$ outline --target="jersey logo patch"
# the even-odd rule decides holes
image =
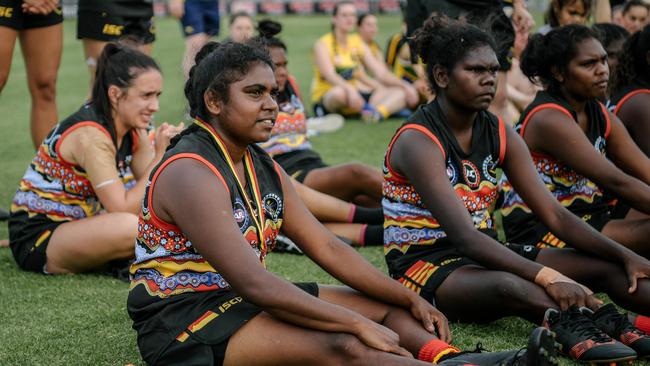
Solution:
[[[243,232],[248,226],[249,222],[249,218],[243,202],[238,196],[235,200],[233,207],[233,215],[234,219],[238,226]]]
[[[477,188],[480,183],[480,178],[479,171],[475,165],[471,162],[467,160],[462,160],[461,165],[462,163],[463,173],[466,181],[469,187],[473,188]]]
[[[267,215],[274,221],[277,221],[282,212],[283,204],[281,198],[277,195],[273,193],[269,193],[264,197],[263,202],[265,213]]]
[[[446,172],[452,186],[456,184],[457,182],[457,173],[455,168],[451,161],[451,159],[450,158],[447,162],[447,167]]]
[[[491,182],[492,183],[496,184],[497,182],[497,175],[496,173],[497,165],[495,161],[494,162],[491,154],[485,158],[485,159],[482,164],[482,170],[484,178]]]

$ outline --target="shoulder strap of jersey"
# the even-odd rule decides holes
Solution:
[[[390,156],[393,146],[395,142],[402,133],[408,130],[415,130],[420,132],[432,140],[440,149],[443,156],[443,160],[446,160],[447,158],[445,151],[441,143],[437,137],[428,129],[422,125],[413,123],[409,123],[404,125],[400,128],[392,139],[390,143],[386,154],[385,163],[387,168],[393,176],[404,179],[404,176],[400,174],[393,169],[390,164]]]
[[[524,137],[525,129],[527,125],[530,121],[533,116],[538,112],[545,109],[554,109],[559,111],[565,114],[572,120],[574,120],[573,115],[565,108],[557,104],[553,103],[545,103],[540,105],[533,108],[527,115],[522,123],[521,127],[519,132],[522,137]]]

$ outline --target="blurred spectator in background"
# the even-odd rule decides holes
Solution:
[[[587,23],[592,9],[592,0],[551,0],[547,11],[545,15],[545,23],[538,31],[539,33],[544,34],[548,33],[551,29],[570,24],[579,24],[583,25]]]
[[[650,10],[650,6],[642,0],[629,0],[622,6],[620,23],[631,35],[639,31],[647,24]]]
[[[153,21],[153,0],[78,0],[77,39],[81,39],[83,43],[85,59],[90,73],[90,87],[94,82],[95,72],[98,58],[107,43],[116,41],[122,38],[127,37],[135,43],[142,45],[138,50],[150,55],[152,50],[152,45],[155,40],[155,29]]]
[[[31,137],[34,148],[38,147],[52,127],[57,123],[56,88],[57,74],[61,58],[63,39],[62,12],[57,0],[1,0],[0,8],[0,94],[8,79],[15,43],[19,37],[26,70],[28,86],[31,97],[31,108],[30,119]],[[4,217],[5,212],[0,212],[0,218]]]
[[[185,79],[187,79],[189,71],[193,63],[195,55],[210,38],[219,35],[220,23],[219,5],[218,0],[169,0],[168,5],[170,15],[180,20],[183,35],[185,38],[185,53],[183,57],[182,68]]]
[[[252,37],[255,29],[255,23],[251,15],[243,11],[237,12],[231,15],[229,25],[229,33],[228,37],[225,41],[230,41],[242,43],[245,42]]]

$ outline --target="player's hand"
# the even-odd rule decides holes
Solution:
[[[168,3],[168,8],[170,15],[178,19],[182,18],[184,14],[184,0],[169,0]]]
[[[628,276],[629,286],[628,293],[634,293],[637,289],[639,279],[645,279],[650,278],[650,262],[644,258],[634,255],[634,256],[626,260],[625,265],[626,272]]]
[[[399,335],[390,329],[384,326],[364,318],[360,323],[355,334],[363,343],[372,348],[382,351],[397,354],[403,356],[412,358],[414,356],[411,353],[399,345]]]
[[[535,22],[533,17],[529,12],[526,6],[524,0],[520,1],[513,1],[513,8],[512,21],[515,27],[518,31],[526,33],[530,31],[535,26]]]
[[[447,318],[437,309],[431,304],[419,296],[414,296],[411,300],[410,313],[417,319],[421,321],[426,330],[433,334],[437,334],[442,341],[449,343],[451,340],[451,333],[449,327]]]
[[[559,305],[562,310],[567,310],[571,305],[575,305],[579,307],[587,307],[593,310],[595,310],[602,305],[602,301],[596,298],[591,290],[584,286],[574,282],[557,282],[551,284],[546,287],[547,294]]]
[[[353,87],[349,85],[347,85],[345,89],[348,100],[348,104],[351,109],[360,111],[362,110],[365,103],[364,99],[363,98],[359,92]]]
[[[50,14],[52,12],[57,10],[59,6],[59,0],[23,0],[22,7],[23,12],[31,14],[46,15]]]
[[[156,156],[162,156],[169,145],[172,137],[176,135],[175,131],[173,126],[165,122],[160,125],[155,131],[154,144],[154,148]]]

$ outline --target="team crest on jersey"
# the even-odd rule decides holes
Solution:
[[[602,136],[599,136],[596,140],[594,144],[595,149],[600,153],[603,154],[605,154],[606,141],[605,140]]]
[[[276,222],[282,211],[283,206],[281,198],[277,195],[273,193],[269,193],[264,197],[263,202],[265,213],[269,217]]]
[[[497,173],[496,175],[497,164],[493,159],[491,154],[484,159],[484,160],[482,164],[482,171],[485,178],[486,179],[492,183],[497,183]]]
[[[471,188],[475,188],[479,186],[480,182],[480,176],[479,171],[475,165],[471,162],[467,160],[462,160],[461,164],[463,169],[463,174],[467,183]]]
[[[235,200],[233,207],[233,216],[240,230],[247,228],[249,223],[249,218],[243,202],[238,196]]]
[[[448,159],[446,166],[447,164],[446,172],[451,184],[454,185],[457,183],[457,173],[455,168],[451,161],[451,159]]]

